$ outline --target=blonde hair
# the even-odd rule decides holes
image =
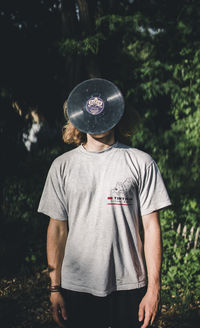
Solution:
[[[137,112],[129,108],[125,112],[119,123],[114,127],[116,140],[120,141],[121,142],[130,143],[130,138],[133,134],[137,125],[139,120],[139,116]],[[65,143],[78,145],[86,143],[87,139],[87,134],[78,130],[70,121],[67,116],[66,111],[66,101],[64,104],[64,115],[67,121],[67,124],[63,126],[62,132],[63,140]]]
[[[87,134],[80,131],[76,128],[75,128],[73,124],[68,120],[67,124],[63,126],[62,133],[63,139],[65,143],[70,144],[76,144],[77,146],[81,144],[86,142],[87,138],[86,135]]]

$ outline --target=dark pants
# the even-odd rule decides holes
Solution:
[[[139,305],[141,300],[146,292],[146,287],[125,291],[120,291],[114,292],[109,295],[105,297],[98,297],[87,293],[83,293],[62,289],[62,293],[65,300],[68,318],[66,328],[106,328],[110,327],[115,328],[139,328],[143,324],[138,321],[138,315]]]

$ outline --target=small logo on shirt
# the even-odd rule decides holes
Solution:
[[[116,186],[112,189],[110,194],[107,198],[108,202],[107,205],[133,205],[133,199],[132,194],[133,196],[132,190],[133,182],[131,178],[127,178],[124,182],[117,182]]]

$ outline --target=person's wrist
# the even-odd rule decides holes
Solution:
[[[62,292],[61,291],[61,286],[59,285],[50,285],[49,288],[50,293]]]
[[[147,290],[147,291],[155,293],[156,292],[160,292],[161,288],[161,286],[160,282],[156,282],[152,283],[149,283],[147,287],[148,287]]]

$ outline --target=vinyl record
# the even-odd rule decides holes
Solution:
[[[124,110],[124,100],[122,95],[120,91],[115,84],[107,80],[98,78],[88,80],[84,81],[76,86],[71,92],[67,100],[65,110],[67,111],[67,115],[72,124],[79,130],[86,133],[93,134],[101,134],[113,128],[120,120],[123,114]]]

